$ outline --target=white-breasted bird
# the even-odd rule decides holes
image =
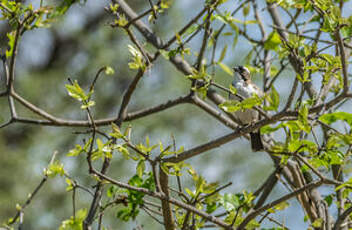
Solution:
[[[264,94],[259,87],[252,82],[250,72],[247,67],[239,66],[234,68],[235,75],[232,84],[237,90],[237,94],[244,98],[248,98],[254,95],[258,95],[261,98]],[[257,121],[259,118],[259,114],[257,110],[252,109],[248,109],[244,111],[236,111],[235,116],[241,121],[243,125],[247,125]],[[253,151],[259,151],[264,149],[260,133],[260,129],[250,133],[251,141],[251,146]],[[233,95],[229,99],[235,99],[240,100],[240,98]]]

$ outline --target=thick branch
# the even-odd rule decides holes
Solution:
[[[200,108],[202,109],[209,114],[222,123],[226,126],[232,128],[232,129],[236,129],[238,126],[230,119],[225,116],[224,115],[224,114],[214,108],[207,103],[196,96],[193,96],[192,98],[192,102]]]
[[[171,205],[168,201],[163,199],[161,202],[162,207],[163,217],[165,225],[164,226],[166,230],[172,230],[176,229],[172,213],[172,209]],[[160,185],[163,193],[168,199],[170,196],[168,186],[168,175],[159,167]]]

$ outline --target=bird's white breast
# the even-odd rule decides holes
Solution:
[[[259,93],[256,88],[254,88],[251,84],[247,84],[245,81],[241,80],[233,80],[232,84],[237,90],[237,94],[245,98],[248,98],[252,96]],[[258,118],[258,112],[252,109],[247,109],[249,110],[235,112],[235,116],[244,124],[249,124],[257,120]],[[232,96],[231,99],[239,99],[238,97]]]
[[[250,84],[245,83],[245,81],[241,80],[236,80],[234,81],[233,81],[232,85],[237,89],[237,93],[242,96],[246,98],[253,96],[253,94],[258,94],[257,90]]]

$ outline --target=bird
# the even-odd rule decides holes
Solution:
[[[229,99],[235,99],[240,100],[243,98],[249,98],[255,95],[262,97],[264,94],[258,86],[251,81],[251,74],[248,68],[242,66],[238,66],[233,68],[234,72],[234,79],[232,84],[236,89],[237,94],[241,96],[241,98],[232,94]],[[247,125],[251,124],[255,122],[259,119],[259,114],[257,110],[252,109],[248,109],[244,111],[235,111],[235,115],[243,125]],[[264,149],[263,143],[261,137],[260,131],[259,129],[250,133],[252,151],[256,152]]]

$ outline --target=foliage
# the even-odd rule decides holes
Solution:
[[[15,132],[14,123],[48,126],[74,128],[77,136],[73,138],[66,129],[49,140],[59,144],[60,151],[64,149],[68,158],[56,159],[56,152],[41,176],[42,180],[24,202],[16,205],[16,214],[3,223],[5,228],[10,229],[17,225],[20,230],[26,223],[22,216],[32,215],[27,210],[34,198],[51,195],[38,193],[46,182],[66,181],[65,189],[55,188],[55,193],[71,193],[73,212],[68,215],[66,206],[59,229],[90,229],[96,224],[101,230],[106,227],[105,218],[113,212],[113,228],[124,222],[130,223],[148,217],[148,222],[153,219],[165,229],[201,229],[209,227],[229,229],[258,229],[270,225],[274,229],[287,229],[286,225],[275,219],[286,210],[292,208],[290,198],[296,198],[306,219],[298,220],[310,228],[338,229],[351,221],[351,206],[349,198],[352,191],[351,165],[352,127],[352,113],[345,104],[351,100],[350,79],[352,16],[344,14],[351,1],[306,1],[270,0],[266,2],[213,0],[199,1],[200,12],[190,18],[186,13],[181,17],[183,26],[178,29],[171,28],[179,2],[169,0],[146,1],[137,6],[127,1],[115,0],[103,3],[106,10],[85,29],[88,34],[58,32],[62,22],[68,18],[72,7],[78,4],[85,8],[85,1],[68,0],[33,3],[0,0],[1,19],[8,27],[4,37],[8,47],[2,50],[3,74],[6,78],[5,90],[0,92],[0,98],[6,98],[9,120],[0,127]],[[234,190],[223,191],[232,184],[224,181],[208,182],[194,159],[208,151],[260,130],[264,144],[264,150],[274,167],[273,172],[252,191],[248,188],[239,191],[240,185],[233,183]],[[156,117],[157,113],[186,103],[203,111],[232,131],[217,138],[187,149],[177,144],[171,126],[200,126],[202,132],[193,136],[210,139],[209,116],[205,122],[188,110],[174,110],[164,121]],[[40,30],[52,32],[54,37],[53,55],[38,73],[35,68],[23,70],[15,64],[21,55],[25,34],[38,34]],[[224,83],[237,77],[232,68],[233,63],[242,62],[250,71],[254,82],[263,89],[263,94],[244,97],[231,85],[227,88]],[[50,81],[50,71],[56,68],[55,86],[65,86],[68,95],[57,100],[58,91],[47,92]],[[54,95],[56,103],[69,97],[79,102],[81,110],[71,101],[56,106],[52,114],[41,107],[52,103],[50,95]],[[238,112],[245,112],[255,109],[260,116],[247,125],[239,121]],[[148,121],[135,121],[149,116],[154,118],[153,128],[159,136],[151,138],[140,130],[148,126]],[[31,82],[24,84],[26,72],[34,72],[30,79],[36,74],[46,76],[43,87]],[[102,73],[119,77],[109,80],[119,82],[104,87],[104,91],[99,90]],[[172,71],[186,76],[181,90],[171,77]],[[289,190],[279,197],[274,192],[280,182]],[[175,89],[187,93],[175,99],[166,100]],[[68,68],[68,84],[56,83]],[[109,45],[117,41],[118,47],[101,50],[106,41]],[[41,96],[27,100],[21,95],[37,93]],[[262,173],[260,168],[249,165],[246,175],[252,170]],[[213,152],[214,159],[224,156],[221,150]],[[41,150],[32,143],[22,149]],[[33,157],[28,164],[38,165],[42,162]],[[194,145],[191,134],[183,133],[190,141],[186,145]],[[171,134],[171,143],[165,140],[164,132]],[[96,23],[100,16],[111,23]],[[59,139],[66,135],[70,137],[63,145]],[[48,131],[36,129],[35,133],[47,135]],[[83,55],[95,60],[85,64]],[[153,100],[154,106],[147,106],[146,99]],[[163,63],[170,63],[177,68],[172,70]],[[331,211],[338,214],[334,220],[330,219]],[[216,122],[215,130],[225,130]],[[246,55],[238,54],[240,49],[246,49]],[[195,117],[188,125],[184,120]],[[149,75],[160,75],[157,81]],[[32,113],[19,108],[19,103]],[[11,138],[2,138],[11,145]],[[246,153],[246,160],[255,156]],[[83,120],[60,118],[68,116]],[[120,66],[115,71],[111,64]],[[29,85],[30,90],[18,85]],[[323,185],[324,196],[319,194]],[[243,161],[233,163],[238,167]],[[86,196],[89,201],[79,201]],[[41,139],[33,134],[32,139]],[[164,133],[156,128],[163,127]],[[105,118],[112,113],[117,115]],[[57,55],[62,52],[61,60]],[[47,104],[38,102],[47,100]]]

